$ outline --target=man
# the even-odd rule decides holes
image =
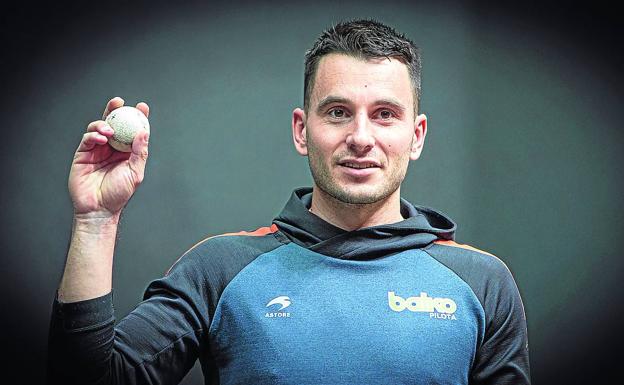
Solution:
[[[306,55],[304,108],[293,111],[292,130],[296,151],[308,158],[314,187],[295,190],[282,212],[268,228],[208,238],[187,251],[162,278],[150,283],[142,303],[115,326],[111,295],[111,275],[115,236],[121,211],[143,178],[148,146],[147,133],[136,136],[130,154],[116,152],[106,144],[113,131],[102,121],[91,122],[78,148],[69,176],[69,188],[74,207],[74,225],[66,266],[53,309],[50,339],[50,379],[64,383],[173,384],[179,382],[199,357],[207,383],[378,384],[529,384],[526,323],[520,296],[509,270],[493,255],[453,242],[455,224],[443,214],[428,208],[413,205],[399,197],[409,161],[419,159],[427,130],[427,118],[417,112],[420,95],[420,54],[412,42],[385,25],[373,21],[361,20],[338,24],[324,32]],[[119,97],[108,102],[104,116],[124,103]],[[148,115],[148,105],[140,102],[137,107]]]

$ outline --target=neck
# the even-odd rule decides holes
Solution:
[[[310,212],[333,225],[348,231],[356,230],[361,228],[393,223],[399,222],[403,220],[400,210],[400,188],[389,196],[377,202],[366,204],[351,204],[340,201],[329,195],[315,185],[314,184]]]

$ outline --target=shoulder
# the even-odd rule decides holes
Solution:
[[[474,270],[478,271],[481,276],[486,275],[491,275],[501,277],[505,277],[511,275],[510,271],[506,264],[502,260],[492,253],[488,252],[467,244],[463,244],[450,240],[437,240],[425,249],[431,256],[457,273],[468,273]]]
[[[274,225],[262,227],[252,231],[244,231],[221,234],[208,237],[198,242],[181,255],[166,272],[166,276],[180,270],[211,271],[209,270],[225,272],[232,270],[238,271],[255,259],[259,255],[266,253],[282,245],[283,241],[278,235],[278,227]]]
[[[433,241],[425,250],[430,256],[452,271],[468,284],[481,303],[486,313],[491,315],[493,312],[522,306],[517,286],[510,270],[500,258],[490,253],[468,245],[446,240]]]
[[[479,383],[529,383],[528,339],[527,335],[526,316],[521,297],[511,272],[504,262],[493,254],[471,246],[450,241],[437,241],[425,249],[431,256],[452,270],[471,287],[483,308],[485,316],[484,333],[476,356],[471,379]]]

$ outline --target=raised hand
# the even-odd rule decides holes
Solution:
[[[148,155],[148,141],[149,135],[146,131],[142,131],[137,134],[132,144],[132,151],[128,153],[116,151],[108,144],[108,140],[114,133],[111,127],[105,123],[106,116],[115,109],[123,106],[124,102],[120,97],[115,97],[108,102],[101,120],[94,121],[90,123],[75,153],[70,172],[68,184],[70,195],[74,208],[74,216],[83,218],[94,217],[111,218],[119,215],[144,178],[145,167]],[[142,102],[135,106],[148,117],[149,113],[149,106]]]

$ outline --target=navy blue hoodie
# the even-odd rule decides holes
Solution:
[[[111,294],[81,302],[64,304],[55,299],[50,329],[48,378],[50,383],[77,384],[177,384],[199,358],[207,384],[530,384],[526,322],[520,295],[509,269],[495,256],[453,241],[456,224],[439,212],[401,200],[402,222],[347,231],[337,228],[309,212],[312,194],[309,188],[296,189],[286,206],[268,228],[207,238],[186,252],[163,277],[150,283],[141,302],[135,310],[115,324]]]

